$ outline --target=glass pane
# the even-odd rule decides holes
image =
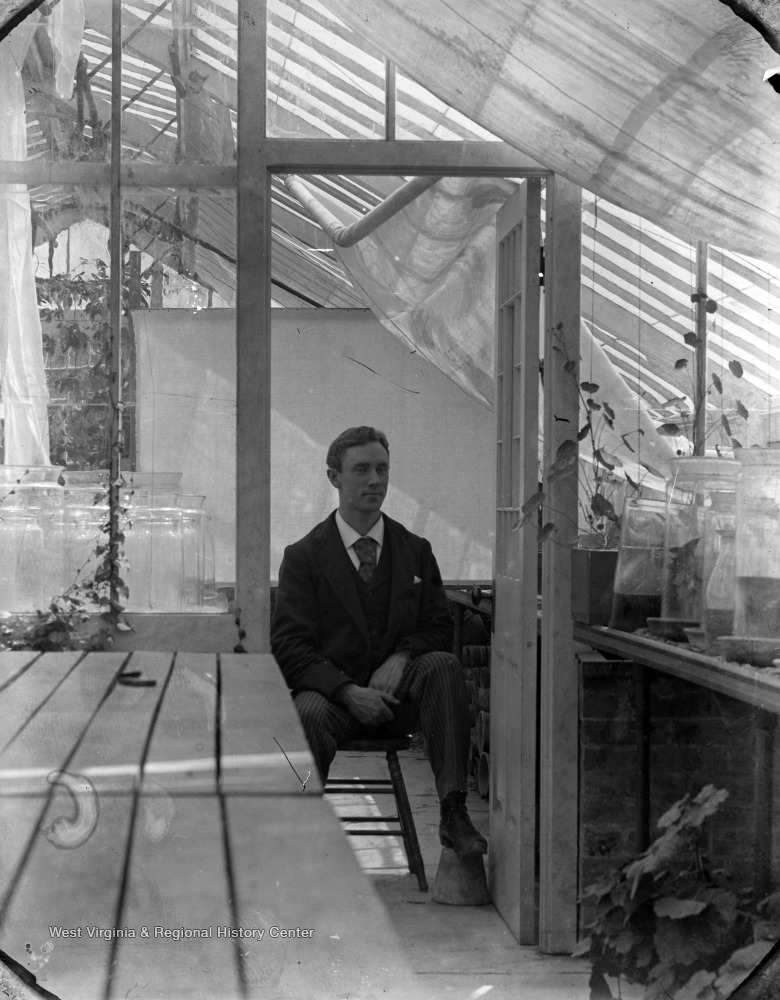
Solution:
[[[124,199],[128,352],[131,357],[137,402],[132,469],[137,473],[129,476],[132,505],[140,514],[127,541],[135,553],[135,564],[130,560],[130,610],[224,611],[235,580],[235,457],[236,411],[235,300],[235,203],[233,191],[210,189],[206,192],[153,189],[126,190]],[[181,575],[170,562],[182,553]]]
[[[26,110],[27,157],[51,160],[104,160],[110,136],[111,114],[111,0],[96,0],[89,4],[86,23],[82,23],[74,12],[65,18],[57,5],[43,5],[22,24],[14,28],[4,42],[0,62],[0,87],[6,96],[4,111],[13,118]],[[6,158],[24,158],[24,148],[9,156],[7,141],[15,134],[24,135],[12,127],[1,130],[0,149]],[[21,80],[15,75],[17,68],[21,70]]]
[[[382,58],[365,50],[353,33],[314,0],[269,0],[267,24],[268,36],[268,134],[280,137],[384,138],[385,69]]]
[[[143,0],[122,5],[123,48],[122,97],[123,119],[123,157],[145,161],[227,164],[236,161],[235,119],[237,103],[237,5],[233,3],[197,3],[164,5]]]
[[[399,71],[396,75],[396,138],[406,140],[488,140],[500,141],[495,136],[434,96],[431,92],[415,83],[411,78]]]

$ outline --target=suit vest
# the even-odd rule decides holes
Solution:
[[[381,551],[379,561],[369,584],[365,583],[350,559],[352,574],[367,624],[371,648],[372,670],[378,666],[377,657],[386,636],[391,602],[392,563],[389,543],[386,536]]]

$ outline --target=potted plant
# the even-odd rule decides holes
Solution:
[[[618,436],[627,449],[634,452],[628,437],[644,432],[638,430],[623,434],[616,429],[616,415],[609,402],[600,397],[601,385],[584,379],[577,386],[584,420],[577,434],[560,442],[550,467],[542,472],[542,488],[522,505],[520,526],[536,525],[540,543],[550,540],[570,547],[572,559],[572,614],[575,620],[589,624],[606,624],[609,618],[612,600],[612,589],[617,561],[622,505],[626,492],[634,493],[640,488],[627,472],[621,459],[608,449],[605,439],[608,432]],[[552,519],[545,521],[542,515],[547,499],[544,487],[557,481],[566,482],[577,495],[578,519],[576,523],[554,511]],[[576,379],[577,364],[567,357],[564,366],[565,371]],[[565,352],[566,348],[560,335],[557,349]]]
[[[750,901],[752,889],[733,889],[724,871],[712,868],[704,852],[706,824],[728,797],[728,791],[707,784],[694,798],[689,793],[676,803],[658,820],[659,836],[644,853],[582,892],[582,902],[592,911],[587,934],[579,943],[574,954],[591,960],[591,997],[607,1000],[613,996],[608,980],[616,980],[619,994],[622,982],[643,985],[646,1000],[668,997],[677,1000],[724,1000],[773,947],[780,920],[780,892],[753,906]]]

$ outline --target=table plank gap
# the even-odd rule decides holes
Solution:
[[[14,684],[2,692],[3,713],[6,719],[19,720],[16,728],[10,731],[7,739],[0,747],[0,757],[38,713],[43,710],[46,704],[83,656],[80,652],[60,653],[52,661],[40,657],[22,668]]]
[[[263,796],[227,796],[226,806],[237,896],[239,928],[255,936],[243,950],[249,1000],[299,1000],[303,997],[337,1000],[349,996],[381,996],[387,1000],[405,1000],[419,993],[403,949],[382,905],[361,868],[333,810],[320,796],[305,795],[270,798]]]
[[[240,791],[301,793],[301,784],[308,776],[307,793],[322,794],[322,786],[288,687],[274,658],[268,654],[224,654],[219,654],[220,686],[220,787],[227,792]]]
[[[217,662],[214,654],[177,653],[175,667],[157,721],[146,759],[143,792],[150,792],[162,788],[169,792],[216,791],[217,699]]]
[[[28,723],[13,742],[0,753],[0,774],[7,769],[27,767],[46,767],[50,770],[60,770],[66,766],[64,762],[70,759],[94,714],[108,694],[129,654],[109,653],[89,653],[79,660],[58,685],[44,706]],[[35,664],[35,671],[45,678],[51,672],[61,672],[65,663],[69,666],[71,653],[46,653]]]
[[[128,996],[165,996],[167,1000],[242,996],[234,952],[233,939],[223,930],[232,926],[224,856],[219,847],[222,838],[220,812],[217,798],[138,794],[126,892],[120,926],[137,931],[135,937],[115,939],[115,962],[105,998],[120,1000]],[[145,926],[150,937],[139,936]],[[193,936],[184,936],[186,932],[198,932]]]
[[[106,937],[113,925],[124,857],[122,849],[129,829],[131,802],[130,796],[111,796],[101,800],[99,817],[87,839],[76,849],[63,850],[56,840],[57,822],[62,817],[67,821],[73,810],[73,802],[64,790],[58,789],[47,806],[43,820],[38,824],[31,812],[40,806],[40,799],[4,799],[10,832],[17,837],[35,825],[41,832],[34,838],[27,867],[32,876],[21,881],[0,924],[0,947],[37,977],[39,983],[59,997],[101,997],[105,988],[105,977],[110,951],[110,942]]]
[[[75,755],[69,765],[69,770],[88,779],[100,794],[124,790],[129,791],[141,784],[142,758],[147,751],[160,704],[165,695],[167,681],[172,668],[173,656],[169,653],[159,654],[135,654],[127,661],[118,681],[92,717]],[[153,686],[128,686],[122,682],[122,677],[140,670],[142,680],[155,682]],[[132,718],[132,725],[126,724]]]
[[[0,652],[0,692],[2,692],[32,665],[40,654],[31,650],[8,650]]]

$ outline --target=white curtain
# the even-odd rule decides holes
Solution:
[[[0,385],[4,414],[4,455],[6,464],[40,466],[49,464],[47,407],[48,395],[44,366],[31,247],[31,225],[29,196],[25,185],[0,185]],[[36,15],[13,30],[0,44],[0,159],[26,160],[25,107],[21,68],[37,22]]]
[[[564,177],[689,241],[699,239],[774,263],[780,263],[780,97],[762,78],[780,59],[758,33],[718,0],[511,0],[360,0],[322,0],[326,7],[419,83],[465,115]]]
[[[49,464],[48,429],[48,390],[46,380],[32,256],[30,200],[25,184],[0,185],[0,392],[2,396],[4,423],[4,461],[10,465],[41,466]],[[0,160],[25,160],[27,156],[25,101],[21,69],[34,32],[42,26],[36,13],[14,29],[0,44]],[[54,9],[49,31],[57,61],[55,84],[60,96],[69,98],[82,37],[84,16],[82,0],[62,0]]]

